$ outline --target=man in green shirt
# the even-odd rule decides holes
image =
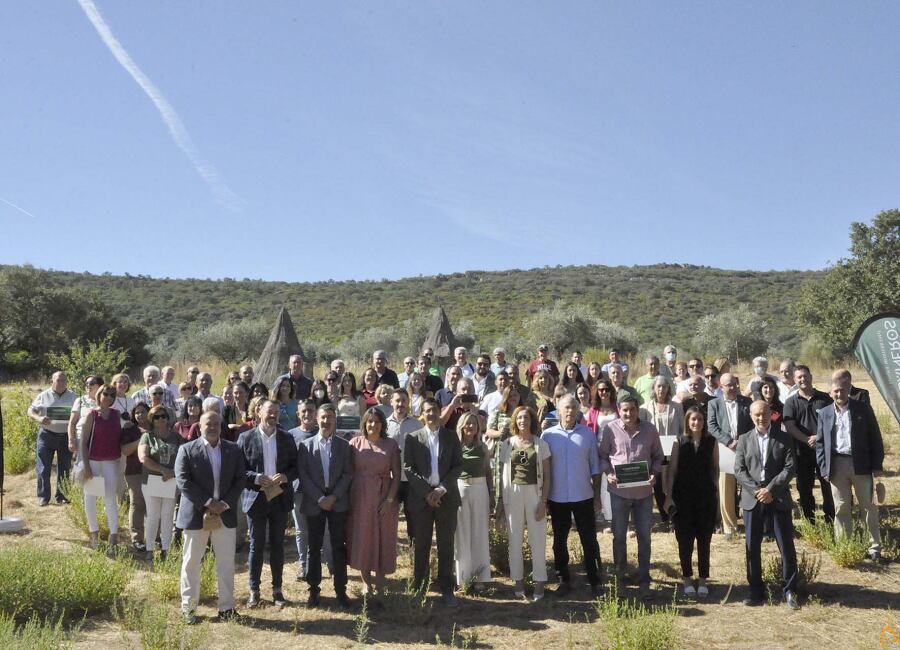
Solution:
[[[646,360],[647,373],[636,380],[633,388],[637,395],[640,404],[649,403],[653,401],[653,381],[660,373],[660,360],[658,356],[654,355],[649,355]],[[667,377],[670,387],[670,395],[675,395],[675,386],[673,381]]]

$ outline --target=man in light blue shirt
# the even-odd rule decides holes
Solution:
[[[560,422],[544,431],[541,438],[549,445],[551,452],[551,483],[548,506],[553,532],[554,563],[560,582],[556,592],[556,596],[564,596],[570,592],[569,556],[567,540],[573,517],[583,549],[584,564],[593,597],[602,594],[600,556],[596,536],[595,511],[600,509],[600,488],[601,470],[595,434],[588,427],[577,423],[579,407],[574,395],[566,395],[558,400],[557,409]]]

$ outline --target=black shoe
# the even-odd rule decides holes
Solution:
[[[877,564],[882,561],[882,556],[880,550],[870,550],[868,553],[868,558],[873,562]]]
[[[250,595],[246,604],[248,609],[254,609],[258,607],[261,602],[260,595],[259,591],[251,590]]]
[[[146,545],[138,541],[132,542],[132,548],[134,552],[139,553],[146,553],[147,550]]]
[[[343,608],[347,609],[351,607],[351,602],[347,595],[345,591],[336,591],[336,599],[339,605]]]
[[[56,502],[59,506],[60,505],[70,504],[70,502],[65,496],[59,495],[56,498]]]
[[[285,607],[288,603],[283,594],[280,590],[273,592],[273,602],[275,606],[280,607]]]
[[[318,607],[320,604],[320,595],[318,589],[310,589],[307,600],[307,607]]]
[[[754,607],[763,605],[765,601],[762,597],[757,597],[751,596],[744,599],[743,602],[744,605],[750,607]]]
[[[196,625],[198,622],[198,618],[192,610],[187,612],[182,612],[181,616],[184,623],[188,625]]]
[[[459,607],[459,602],[455,595],[450,591],[449,591],[442,594],[442,602],[446,607],[455,608]]]
[[[218,613],[218,619],[221,621],[237,621],[241,619],[240,614],[233,607],[232,609],[220,611]]]
[[[569,594],[571,589],[570,585],[568,581],[560,581],[557,587],[553,593],[556,597],[564,597]]]
[[[785,603],[788,608],[794,611],[798,610],[800,607],[797,597],[795,593],[791,591],[787,591],[785,594]]]

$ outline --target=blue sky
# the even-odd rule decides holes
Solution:
[[[847,254],[850,221],[869,221],[878,211],[900,206],[900,119],[900,3],[546,2],[92,2],[150,90],[142,89],[89,19],[91,1],[1,2],[0,100],[0,261],[79,271],[143,274],[161,277],[246,277],[292,281],[375,278],[563,264],[645,264],[678,262],[753,269],[821,268]]]

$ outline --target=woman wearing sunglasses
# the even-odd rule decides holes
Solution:
[[[174,466],[179,446],[183,441],[182,437],[171,429],[168,410],[160,405],[150,409],[149,415],[151,428],[142,435],[138,448],[138,456],[143,466],[143,481],[145,488],[150,476],[160,476],[163,482],[175,481]],[[161,546],[161,560],[166,558],[172,538],[176,497],[164,497],[150,494],[144,488],[144,498],[146,505],[146,538],[151,545],[159,531]],[[148,554],[152,554],[152,546],[148,545]]]
[[[120,414],[116,409],[111,408],[117,396],[114,386],[104,384],[99,387],[97,394],[97,408],[91,410],[86,417],[83,428],[84,433],[81,438],[81,458],[85,459],[84,466],[84,479],[86,483],[96,476],[103,479],[104,487],[104,502],[109,532],[109,554],[113,555],[118,542],[118,521],[117,488],[121,470],[120,460],[122,453],[122,430]],[[97,518],[97,496],[84,493],[85,513],[89,531],[91,549],[97,549],[99,542],[99,524]]]

